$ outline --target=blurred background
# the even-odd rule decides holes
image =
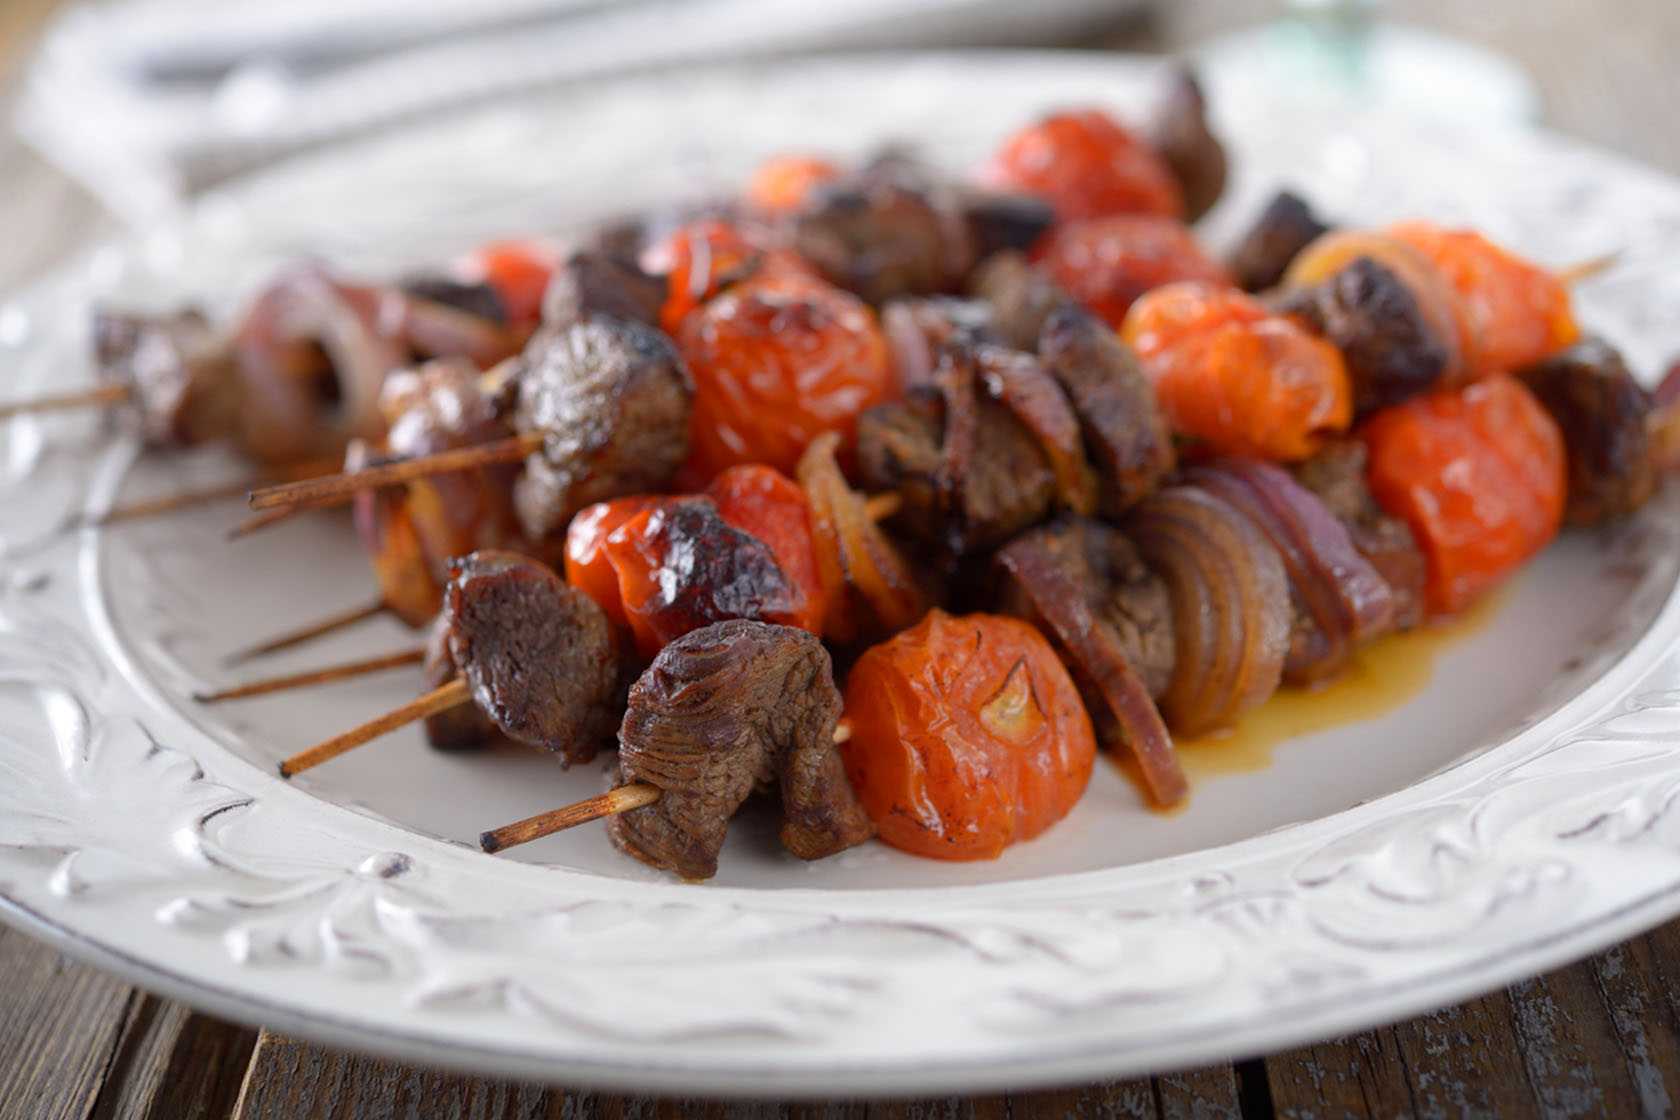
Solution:
[[[1667,47],[1680,46],[1680,5],[1673,0],[1478,0],[852,0],[840,5],[778,0],[243,0],[0,0],[0,224],[9,243],[0,254],[0,290],[43,268],[74,239],[157,220],[214,184],[298,152],[462,107],[621,72],[697,61],[847,49],[1013,46],[1179,53],[1196,57],[1218,100],[1257,86],[1316,102],[1333,100],[1498,127],[1543,123],[1680,173],[1680,133],[1667,118],[1680,87]]]

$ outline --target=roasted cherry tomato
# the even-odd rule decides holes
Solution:
[[[695,384],[691,421],[691,452],[684,480],[702,485],[731,465],[758,462],[791,475],[805,447],[820,433],[837,430],[849,443],[860,412],[891,397],[894,386],[889,350],[872,311],[854,296],[803,275],[780,272],[735,285],[687,317],[676,337]]]
[[[1205,253],[1182,221],[1150,215],[1120,215],[1061,224],[1041,243],[1035,254],[1038,263],[1060,286],[1117,330],[1133,302],[1146,292],[1178,280],[1200,280],[1229,285],[1230,279],[1224,268]]]
[[[1056,113],[1009,136],[980,176],[990,185],[1035,195],[1049,202],[1062,222],[1134,212],[1180,218],[1185,214],[1181,191],[1166,162],[1137,136],[1100,109],[1083,109]]]
[[[1416,249],[1431,261],[1454,291],[1475,341],[1474,361],[1467,370],[1472,378],[1512,372],[1542,360],[1576,342],[1580,336],[1567,287],[1550,272],[1520,258],[1471,230],[1442,228],[1426,222],[1414,221],[1394,225],[1388,235]]]
[[[1138,299],[1126,317],[1120,334],[1139,359],[1174,430],[1201,440],[1218,453],[1287,461],[1301,460],[1313,454],[1327,436],[1347,429],[1352,417],[1352,389],[1340,352],[1287,318],[1272,314],[1261,302],[1236,289],[1201,282],[1181,282],[1158,288]]]
[[[814,187],[834,179],[840,174],[840,169],[830,161],[814,156],[788,154],[770,158],[758,167],[749,181],[746,191],[747,202],[758,209],[770,213],[784,213],[799,209]]]
[[[707,218],[682,225],[643,254],[642,265],[647,271],[667,276],[667,297],[661,312],[661,325],[668,333],[675,334],[688,313],[734,281],[744,278],[755,270],[762,254],[735,225],[717,218]]]
[[[1066,815],[1082,795],[1091,777],[1096,749],[1092,725],[1074,683],[1048,643],[1031,625],[1016,619],[982,614],[954,617],[935,609],[915,626],[866,651],[849,672],[844,717],[852,733],[842,749],[850,781],[884,842],[914,854],[949,860],[995,859],[1009,844],[1037,836]]]
[[[443,591],[410,513],[406,488],[375,488],[356,491],[352,504],[353,523],[370,562],[385,607],[405,624],[416,628],[427,625],[441,610]],[[371,465],[371,457],[364,441],[354,440],[347,450],[345,469],[352,471]]]
[[[511,240],[490,243],[470,254],[459,263],[457,270],[464,278],[487,284],[494,290],[508,317],[510,327],[529,326],[540,322],[543,297],[558,260],[558,254],[552,247],[540,242]]]
[[[628,626],[618,583],[618,576],[604,548],[608,536],[636,515],[665,502],[666,498],[655,495],[637,495],[591,505],[574,516],[567,529],[564,556],[565,576],[568,582],[591,597],[617,626]]]
[[[821,635],[827,599],[818,572],[808,503],[801,488],[787,477],[770,468],[755,463],[731,467],[717,476],[707,490],[724,521],[764,542],[775,556],[795,594],[795,604],[789,617],[780,621]]]
[[[1527,389],[1510,376],[1495,376],[1455,389],[1437,391],[1375,413],[1360,432],[1368,448],[1368,476],[1373,494],[1386,511],[1407,521],[1427,559],[1426,605],[1435,614],[1459,612],[1547,545],[1561,525],[1566,495],[1565,444],[1555,423]]]

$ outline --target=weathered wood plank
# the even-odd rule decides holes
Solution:
[[[110,975],[74,963],[52,949],[10,928],[0,926],[0,1071],[0,1120],[82,1120],[89,1115],[117,1052],[127,1012],[139,996],[134,988]]]
[[[1509,996],[1522,1056],[1543,1115],[1549,1118],[1639,1115],[1640,1097],[1591,966],[1583,963],[1511,986]]]
[[[1408,1079],[1413,1104],[1419,1117],[1497,1117],[1515,1120],[1539,1115],[1538,1102],[1526,1076],[1509,999],[1503,991],[1397,1025],[1394,1030]]]
[[[1159,1114],[1154,1087],[1148,1079],[1104,1083],[1071,1089],[1010,1095],[1005,1103],[1002,1115],[1010,1120],[1154,1120]]]
[[[290,1120],[301,1115],[324,1120],[515,1120],[542,1120],[547,1116],[580,1115],[549,1110],[549,1091],[539,1086],[446,1073],[320,1047],[264,1031],[258,1037],[233,1115],[238,1120]]]
[[[219,1120],[229,1115],[240,1090],[256,1038],[256,1031],[205,1016],[175,1002],[144,994],[131,1005],[111,1068],[91,1113],[96,1120]]]
[[[1266,1059],[1265,1066],[1272,1104],[1278,1116],[1300,1120],[1338,1120],[1345,1117],[1393,1117],[1414,1115],[1414,1106],[1398,1041],[1389,1027],[1293,1050]]]
[[[1157,1110],[1162,1120],[1238,1120],[1242,1115],[1237,1077],[1233,1065],[1227,1064],[1160,1076],[1155,1081]]]
[[[1639,1098],[1642,1115],[1672,1116],[1680,1106],[1680,994],[1673,982],[1680,978],[1680,923],[1671,923],[1597,956],[1590,962],[1614,1024],[1620,1050],[1627,1061]]]

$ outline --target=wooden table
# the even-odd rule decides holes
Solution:
[[[614,1120],[659,1116],[882,1117],[1007,1120],[1023,1117],[1520,1116],[1671,1115],[1680,1099],[1680,929],[1679,921],[1568,968],[1416,1020],[1283,1053],[1194,1071],[1056,1092],[984,1098],[857,1104],[735,1106],[619,1097],[450,1075],[340,1052],[213,1019],[75,962],[9,928],[0,927],[0,1118],[117,1117],[539,1117]],[[1669,118],[1680,101],[1680,69],[1657,48],[1680,41],[1680,5],[1673,0],[1625,0],[1612,15],[1574,0],[1420,0],[1392,5],[1404,18],[1505,49],[1537,75],[1553,125],[1680,173],[1680,133]],[[0,292],[40,269],[78,240],[110,226],[90,199],[8,139],[0,138]],[[1272,14],[1277,5],[1260,0],[1166,4],[1154,22],[1112,33],[1104,42],[1128,48],[1169,49]],[[54,0],[6,0],[0,7],[0,67],[16,62],[28,33]]]

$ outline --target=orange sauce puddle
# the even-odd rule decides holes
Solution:
[[[1490,595],[1461,616],[1384,639],[1360,652],[1342,675],[1315,688],[1284,688],[1259,707],[1246,714],[1233,728],[1192,739],[1175,740],[1179,756],[1192,783],[1219,775],[1257,772],[1271,765],[1276,749],[1289,741],[1337,727],[1375,719],[1397,709],[1424,691],[1432,680],[1438,655],[1487,626],[1498,613],[1506,596],[1501,592]],[[1136,782],[1135,767],[1123,766],[1123,771]],[[1185,806],[1180,805],[1162,811],[1173,814]]]

